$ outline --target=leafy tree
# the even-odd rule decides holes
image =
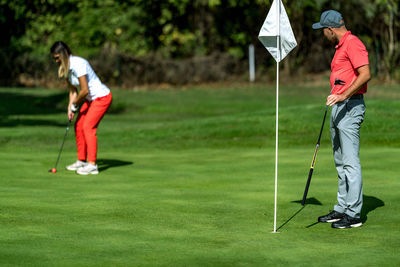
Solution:
[[[272,2],[261,0],[29,0],[0,0],[0,20],[1,24],[0,59],[3,63],[0,68],[0,79],[3,84],[16,79],[18,73],[35,70],[49,60],[49,48],[56,40],[63,40],[70,45],[74,52],[85,57],[96,57],[103,51],[108,51],[112,54],[138,58],[156,57],[168,60],[190,58],[212,54],[216,52],[232,54],[238,61],[245,61],[247,57],[247,48],[250,43],[256,44],[257,61],[268,67],[273,63],[257,39],[258,33]],[[299,45],[283,63],[284,69],[287,74],[294,70],[317,72],[328,68],[334,50],[330,44],[326,42],[320,33],[311,29],[312,23],[319,20],[321,12],[328,9],[336,9],[341,11],[350,30],[362,39],[369,51],[374,72],[387,78],[400,78],[400,37],[399,0],[283,0]]]

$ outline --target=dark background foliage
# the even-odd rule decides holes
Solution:
[[[95,70],[106,83],[116,86],[130,87],[135,85],[164,83],[181,84],[247,79],[247,70],[248,44],[254,44],[256,49],[256,63],[257,77],[268,80],[275,64],[257,38],[259,31],[273,1],[249,0],[82,0],[0,0],[0,20],[1,24],[0,55],[0,85],[53,86],[56,80],[56,66],[50,58],[49,49],[54,41],[62,40],[69,44],[75,54],[88,58]],[[330,61],[334,51],[332,45],[325,41],[321,31],[311,30],[311,24],[319,20],[321,11],[329,9],[339,10],[344,16],[347,27],[365,43],[369,52],[372,72],[376,77],[386,80],[400,80],[400,37],[399,0],[283,0],[299,46],[282,62],[282,75],[300,77],[305,74],[316,74],[329,70]]]

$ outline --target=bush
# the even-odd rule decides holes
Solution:
[[[238,79],[247,72],[248,64],[226,53],[215,53],[211,55],[180,59],[163,59],[155,55],[138,58],[123,54],[118,54],[115,50],[108,48],[104,48],[102,52],[97,56],[88,59],[92,67],[103,82],[109,86],[130,87],[153,84],[160,84],[183,85],[197,83],[202,83],[224,81]],[[57,80],[57,65],[52,61],[50,57],[45,59],[34,59],[26,55],[22,55],[15,61],[14,73],[18,86],[28,86],[57,87],[61,84]],[[65,86],[62,82],[61,86]]]

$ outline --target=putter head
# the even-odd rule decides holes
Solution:
[[[334,84],[337,85],[343,85],[346,83],[344,81],[339,79],[335,79],[335,80]]]

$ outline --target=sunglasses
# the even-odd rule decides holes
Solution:
[[[60,56],[54,56],[53,59],[55,60],[59,60],[60,58]]]

